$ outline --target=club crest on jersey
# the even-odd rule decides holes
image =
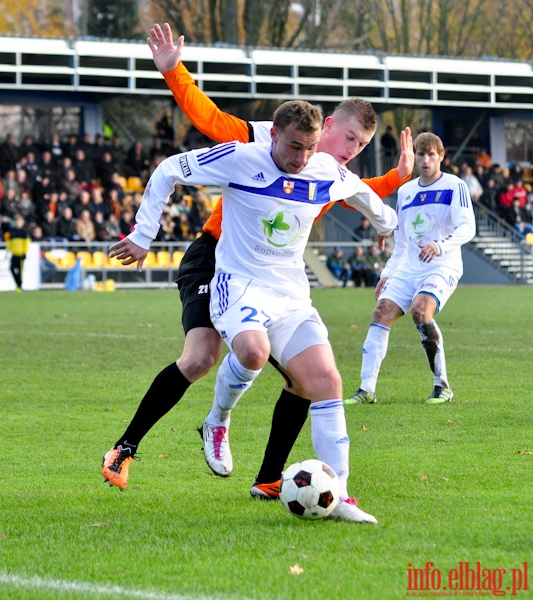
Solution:
[[[267,244],[276,248],[282,248],[290,244],[298,236],[300,229],[300,221],[296,215],[290,211],[284,208],[280,208],[273,211],[265,218],[259,218],[259,222],[264,239]]]
[[[432,223],[431,218],[428,214],[423,212],[419,212],[413,221],[411,221],[411,225],[414,235],[421,236],[427,233],[431,228]]]
[[[427,195],[424,193],[419,195],[420,201],[420,202],[424,202],[426,199]]]
[[[295,185],[294,182],[290,181],[284,180],[283,185],[283,191],[287,194],[292,194],[294,190]]]

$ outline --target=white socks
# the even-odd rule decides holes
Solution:
[[[221,364],[217,373],[214,395],[214,400],[212,408],[205,420],[206,424],[210,427],[224,426],[229,427],[231,411],[245,391],[249,388],[254,379],[260,374],[261,370],[253,371],[242,366],[234,352],[232,350],[224,359]]]
[[[367,392],[375,392],[381,364],[387,352],[390,332],[390,328],[386,326],[374,323],[371,323],[363,346],[362,355],[361,382],[361,388]]]
[[[341,497],[348,497],[347,486],[349,471],[349,445],[350,441],[347,432],[343,402],[343,399],[332,399],[312,403],[310,409],[312,437],[313,446],[318,459],[329,465],[336,473],[340,481]]]

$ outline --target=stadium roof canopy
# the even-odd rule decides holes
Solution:
[[[335,103],[352,96],[362,96],[383,109],[401,106],[436,108],[440,106],[516,110],[533,109],[533,62],[492,59],[469,59],[371,53],[347,53],[216,46],[186,45],[183,59],[202,90],[214,98],[245,99],[279,99],[304,98],[312,102]],[[104,96],[126,94],[165,96],[171,94],[154,65],[146,42],[97,40],[0,37],[0,104],[5,91],[69,93],[80,92]]]

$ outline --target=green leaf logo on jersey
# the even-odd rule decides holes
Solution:
[[[298,235],[300,228],[300,221],[293,213],[284,209],[277,209],[269,214],[266,219],[259,219],[266,242],[273,247],[280,248],[284,247],[291,243]]]
[[[432,223],[431,218],[427,213],[418,213],[413,221],[411,221],[411,226],[415,235],[423,235],[428,232],[431,228]]]

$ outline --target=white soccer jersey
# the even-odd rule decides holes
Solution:
[[[253,133],[253,138],[252,136],[248,137],[250,142],[262,143],[271,144],[271,136],[270,132],[273,125],[273,121],[263,121],[257,122],[253,121],[249,121],[248,124],[251,128]]]
[[[129,239],[139,246],[147,249],[159,230],[159,221],[162,210],[176,184],[215,184],[223,187],[223,212],[222,235],[217,245],[216,254],[217,273],[227,273],[257,280],[288,295],[299,298],[309,297],[308,281],[305,274],[303,256],[313,222],[325,204],[342,199],[365,214],[381,235],[390,232],[397,224],[396,214],[357,176],[340,165],[329,154],[319,153],[312,156],[305,168],[297,175],[286,174],[277,167],[272,158],[270,144],[245,144],[233,142],[169,157],[162,162],[154,172],[147,185],[141,206],[136,216],[137,225]]]
[[[389,277],[395,275],[416,277],[421,274],[435,271],[444,266],[455,271],[458,277],[462,276],[463,268],[461,246],[471,240],[475,234],[475,219],[470,196],[464,181],[452,174],[442,173],[441,177],[432,184],[425,186],[421,185],[418,178],[408,182],[399,188],[397,201],[398,227],[394,234],[395,248],[382,273],[381,277]],[[419,260],[420,246],[429,242],[437,242],[441,254],[428,263]]]

